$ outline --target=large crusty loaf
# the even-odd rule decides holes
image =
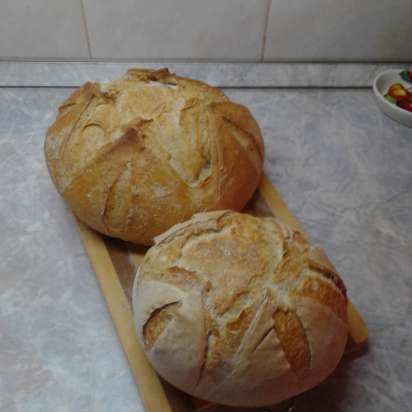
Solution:
[[[190,394],[217,403],[240,406],[258,406],[276,403],[309,389],[327,377],[335,368],[343,353],[347,337],[346,300],[345,286],[329,261],[321,250],[310,246],[303,236],[274,218],[260,218],[228,211],[199,213],[189,221],[175,226],[155,240],[156,244],[147,252],[134,284],[133,302],[137,334],[153,367],[170,383]]]
[[[241,210],[258,185],[262,173],[263,145],[259,128],[248,109],[231,101],[219,90],[201,82],[173,75],[166,69],[156,71],[133,69],[120,79],[106,84],[87,83],[77,90],[60,106],[57,118],[48,131],[45,143],[45,153],[50,173],[58,190],[81,220],[100,232],[137,243],[150,244],[153,238],[178,222],[184,221],[199,211],[226,209]]]

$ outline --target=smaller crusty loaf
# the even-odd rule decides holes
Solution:
[[[257,406],[277,403],[313,387],[327,377],[334,369],[342,356],[347,338],[346,299],[345,287],[334,268],[321,250],[311,246],[300,233],[291,229],[275,218],[260,218],[228,211],[197,214],[189,221],[176,225],[156,239],[156,243],[147,253],[134,283],[133,302],[137,334],[153,367],[169,382],[182,390],[200,398],[216,403],[240,406]]]
[[[174,75],[167,70],[147,70],[133,69],[120,79],[104,84],[87,83],[77,90],[60,106],[57,118],[48,130],[45,145],[45,154],[49,170],[56,187],[78,218],[99,232],[136,243],[151,244],[154,236],[158,235],[177,223],[188,219],[196,212],[224,209],[241,210],[255,190],[262,174],[263,144],[258,125],[247,108],[231,101],[218,89],[198,81]]]

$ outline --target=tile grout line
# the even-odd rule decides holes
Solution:
[[[43,64],[76,63],[115,63],[113,64],[132,63],[175,64],[228,64],[235,65],[242,64],[277,65],[300,65],[305,64],[318,66],[323,65],[339,65],[343,66],[348,65],[412,65],[412,60],[334,60],[322,59],[318,60],[312,59],[273,59],[261,61],[254,59],[250,59],[198,58],[194,59],[188,58],[138,58],[134,57],[126,58],[115,58],[111,57],[103,58],[92,57],[88,58],[80,58],[76,57],[66,58],[59,58],[50,56],[36,57],[0,56],[0,65],[6,63],[38,63]]]
[[[84,7],[83,0],[80,0],[81,7],[81,11],[83,23],[85,31],[87,46],[88,50],[89,58],[92,58],[91,50],[90,39],[87,23],[85,9]]]
[[[267,0],[266,13],[265,17],[263,34],[261,51],[260,56],[260,62],[263,62],[264,60],[264,55],[266,43],[267,35],[268,24],[270,11],[272,2],[272,0]]]

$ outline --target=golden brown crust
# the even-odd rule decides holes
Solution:
[[[176,313],[176,307],[179,303],[169,303],[153,311],[150,317],[147,321],[144,326],[143,334],[145,339],[145,344],[151,347],[156,341]]]
[[[275,330],[283,350],[293,372],[301,378],[304,378],[310,369],[311,354],[309,344],[307,340],[306,335],[298,316],[294,313],[290,311],[277,310],[273,315],[275,326]]]
[[[80,219],[102,233],[138,243],[150,244],[153,238],[176,223],[186,220],[198,211],[225,209],[241,210],[258,185],[262,173],[263,145],[258,125],[245,107],[232,102],[219,90],[201,82],[171,74],[167,69],[157,70],[131,69],[123,78],[103,85],[87,83],[72,94],[60,107],[56,120],[46,133],[45,152],[50,173],[57,188]]]
[[[346,298],[343,283],[324,254],[311,246],[303,236],[274,218],[263,218],[227,211],[196,214],[191,220],[175,226],[156,240],[156,244],[146,254],[135,283],[134,304],[138,334],[143,341],[147,340],[145,325],[152,312],[168,303],[180,293],[180,298],[172,300],[181,304],[173,315],[173,320],[184,332],[178,335],[171,321],[151,342],[150,348],[146,347],[148,357],[159,373],[168,381],[193,395],[219,403],[235,405],[263,405],[277,402],[308,389],[323,380],[335,367],[343,352],[347,337]],[[195,295],[200,305],[194,323],[203,325],[198,336],[185,319],[193,314],[184,303],[193,300]],[[189,371],[185,363],[178,363],[179,356],[187,351],[198,354],[197,362]],[[193,387],[178,377],[182,374],[196,383]],[[193,338],[195,343],[182,345],[183,336]],[[157,291],[153,282],[162,286]]]

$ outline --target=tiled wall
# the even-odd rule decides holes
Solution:
[[[170,0],[0,0],[0,58],[73,59],[101,58],[106,59],[190,59],[264,61],[333,60],[356,60],[360,61],[397,60],[412,60],[411,28],[412,24],[412,0]]]

